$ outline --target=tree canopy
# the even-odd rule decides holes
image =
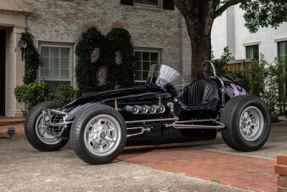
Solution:
[[[253,33],[257,32],[260,27],[266,27],[270,26],[276,29],[278,28],[281,23],[286,22],[287,22],[287,1],[285,0],[243,0],[240,5],[241,9],[245,10],[244,17],[245,21],[246,21],[245,25],[249,30],[249,31]]]
[[[187,29],[191,42],[192,56],[191,75],[191,79],[195,80],[198,72],[201,68],[201,64],[206,60],[211,60],[211,32],[214,19],[218,17],[230,7],[240,3],[240,8],[245,10],[244,16],[245,22],[245,26],[253,33],[257,32],[260,27],[266,27],[270,26],[276,28],[282,23],[287,21],[287,0],[173,0],[176,6],[179,10],[183,16],[186,22]]]

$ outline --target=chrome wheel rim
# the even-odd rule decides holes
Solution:
[[[250,106],[243,111],[240,118],[240,122],[239,124],[241,135],[248,141],[254,141],[260,137],[263,131],[264,127],[264,118],[261,112],[258,108],[254,106]]]
[[[43,123],[42,113],[38,118],[36,122],[35,128],[37,137],[44,143],[48,145],[53,145],[57,144],[62,140],[60,139],[59,139],[54,136],[49,132],[47,130],[47,125],[46,127]]]
[[[121,129],[119,124],[117,120],[113,117],[109,115],[105,114],[101,115],[98,115],[93,118],[90,120],[85,128],[84,133],[84,141],[87,148],[91,153],[97,156],[105,156],[109,155],[115,151],[118,147],[120,143],[121,137]]]

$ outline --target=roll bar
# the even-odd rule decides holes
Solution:
[[[204,70],[205,63],[206,64],[208,63],[212,66],[213,74],[220,82],[221,84],[222,93],[221,98],[222,96],[222,106],[226,105],[225,104],[225,98],[224,93],[226,90],[226,93],[230,96],[227,90],[226,89],[226,88],[223,81],[217,76],[215,67],[213,63],[209,60],[207,60],[203,62],[202,66],[202,70]]]

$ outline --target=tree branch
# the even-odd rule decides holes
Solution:
[[[174,3],[181,13],[183,14],[184,9],[184,5],[182,1],[180,0],[173,0]]]
[[[227,2],[222,6],[222,7],[215,12],[215,18],[221,15],[225,10],[231,6],[235,5],[243,1],[246,1],[244,0],[231,0]]]

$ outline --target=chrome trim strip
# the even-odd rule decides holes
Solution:
[[[175,121],[179,119],[177,118],[165,118],[161,119],[155,119],[143,120],[129,121],[125,121],[126,124],[142,123],[153,122],[168,121]]]
[[[68,113],[56,110],[52,109],[43,108],[42,110],[44,110],[48,112],[49,111],[54,113],[57,114],[67,115],[76,117],[76,116]]]
[[[181,121],[176,121],[173,123],[190,123],[205,122],[216,122],[216,119],[201,119],[199,120],[195,120]]]
[[[219,125],[215,126],[201,125],[194,125],[178,124],[171,124],[169,125],[168,126],[168,127],[172,127],[176,129],[222,129],[226,127],[224,126]]]
[[[127,130],[135,130],[140,129],[141,131],[142,132],[132,134],[128,134],[127,137],[135,136],[143,134],[146,130],[147,132],[150,131],[150,128],[138,127],[129,127],[131,128],[127,128]]]
[[[66,118],[65,117],[63,118],[64,122],[60,123],[53,124],[51,121],[51,112],[55,114],[59,114],[67,116],[72,116],[76,117],[76,116],[71,114],[56,110],[44,108],[42,110],[42,115],[44,119],[43,124],[46,126],[61,126],[69,124],[71,124],[74,122],[72,121],[66,121]],[[49,119],[49,123],[45,123],[45,117],[46,115],[44,114],[48,114]]]
[[[225,126],[224,124],[220,122],[215,120],[216,119],[201,119],[203,120],[198,120],[182,121],[175,121],[175,122],[171,124],[167,124],[164,126],[168,127],[172,127],[176,129],[208,129],[221,129],[225,128]],[[217,125],[195,125],[183,124],[186,123],[194,123],[198,122],[213,122],[219,124]]]

